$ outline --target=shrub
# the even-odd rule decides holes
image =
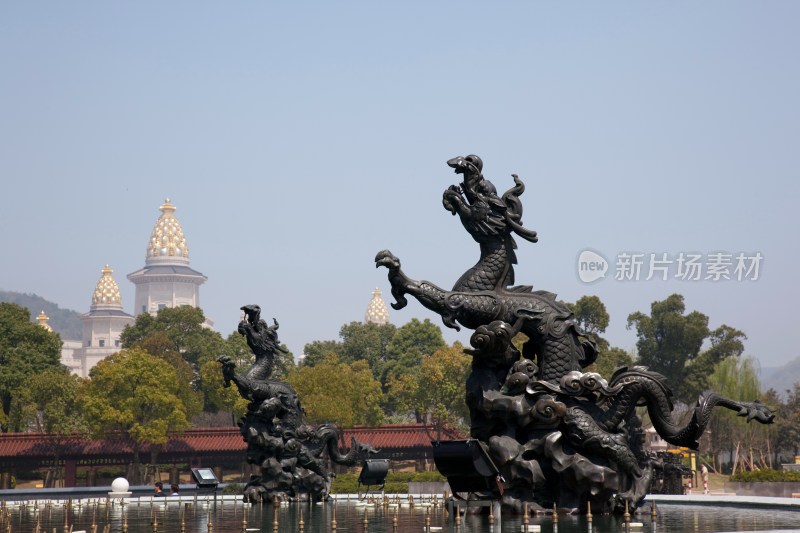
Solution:
[[[225,487],[221,490],[221,494],[232,494],[239,495],[243,494],[245,488],[244,484],[234,483],[230,483],[225,485]]]
[[[800,471],[780,470],[763,469],[752,471],[741,471],[730,477],[731,481],[744,482],[800,482]]]
[[[125,477],[126,473],[125,468],[118,466],[110,466],[108,467],[98,467],[96,470],[96,475],[98,479],[104,479],[109,478],[113,479],[119,477]]]
[[[353,474],[339,474],[332,480],[330,492],[333,493],[357,493],[357,475]]]
[[[21,470],[16,473],[19,480],[44,480],[44,472],[39,470]]]
[[[414,478],[410,481],[417,482],[445,482],[446,478],[442,474],[437,471],[433,471],[429,472],[423,472],[415,473]]]
[[[446,480],[439,472],[399,472],[387,474],[386,483],[384,489],[386,493],[408,494],[408,483],[413,482],[441,482]],[[359,491],[358,478],[358,474],[340,474],[332,480],[331,493],[337,494],[356,493]],[[359,489],[363,491],[365,487]]]

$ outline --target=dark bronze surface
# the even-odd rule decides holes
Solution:
[[[335,463],[352,466],[365,454],[376,452],[371,446],[352,440],[350,449],[344,454],[338,450],[339,431],[335,426],[328,424],[312,426],[305,423],[301,404],[296,392],[288,383],[271,378],[276,351],[284,351],[278,340],[277,332],[279,325],[274,318],[272,327],[260,318],[261,308],[257,305],[248,305],[241,308],[245,314],[237,329],[245,338],[255,357],[255,363],[244,373],[237,373],[235,363],[227,356],[220,357],[225,386],[235,384],[241,396],[250,401],[247,412],[238,425],[247,444],[247,461],[260,469],[260,475],[254,475],[245,488],[245,498],[251,502],[296,499],[325,500],[328,495],[331,475],[328,458]]]
[[[636,413],[635,407],[645,405],[654,426],[661,438],[675,445],[695,448],[715,405],[738,411],[740,415],[765,424],[773,421],[772,412],[757,402],[736,402],[707,391],[698,400],[690,421],[682,426],[673,414],[672,394],[663,376],[640,366],[618,369],[608,381],[598,374],[582,371],[598,357],[594,337],[580,330],[570,309],[550,292],[532,289],[529,285],[514,286],[515,235],[536,243],[537,233],[523,226],[521,196],[525,189],[523,182],[513,174],[514,186],[500,197],[494,185],[483,177],[483,161],[475,155],[450,159],[447,164],[464,178],[460,184],[450,186],[443,194],[443,207],[456,216],[480,248],[480,260],[461,276],[450,291],[429,282],[413,280],[402,271],[400,260],[387,250],[377,253],[375,266],[387,268],[395,309],[403,309],[410,294],[425,307],[439,314],[447,327],[472,329],[472,371],[466,383],[466,400],[470,410],[471,436],[486,445],[503,478],[503,503],[521,510],[525,502],[544,509],[558,508],[585,511],[589,500],[594,512],[620,511],[628,501],[632,506],[640,505],[661,462],[645,449],[641,418]],[[528,336],[520,352],[511,342],[518,332]]]

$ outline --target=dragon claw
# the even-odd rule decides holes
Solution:
[[[746,406],[745,411],[738,416],[746,416],[747,422],[755,420],[763,424],[770,424],[774,422],[775,415],[768,407],[762,404],[757,400]]]
[[[390,303],[391,307],[396,310],[399,310],[407,306],[407,299],[401,295],[396,295],[395,297],[397,301],[394,303]]]

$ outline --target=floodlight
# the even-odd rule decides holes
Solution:
[[[435,465],[441,474],[447,478],[450,488],[454,492],[489,492],[495,495],[502,495],[502,479],[497,468],[488,454],[484,444],[474,438],[466,440],[433,441],[433,456]]]
[[[370,486],[375,485],[381,486],[385,485],[385,481],[389,468],[389,459],[369,459],[363,461],[361,472],[358,479],[359,484]]]
[[[385,485],[385,481],[389,467],[389,459],[368,459],[363,461],[361,472],[358,479],[358,494],[359,500],[364,499],[369,491],[370,486],[376,486],[378,491],[382,491]],[[366,488],[362,495],[361,487],[363,484]]]
[[[193,478],[197,484],[197,488],[207,488],[216,489],[219,482],[212,469],[208,468],[192,468],[191,470]]]

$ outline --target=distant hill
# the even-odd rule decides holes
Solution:
[[[0,290],[0,302],[8,302],[17,304],[28,309],[31,315],[31,320],[35,322],[39,313],[43,310],[49,318],[49,324],[55,332],[60,334],[62,340],[80,340],[82,337],[82,324],[80,320],[80,314],[74,310],[62,309],[56,304],[34,294],[29,294]]]
[[[766,367],[761,369],[760,375],[761,389],[765,391],[771,388],[785,398],[785,391],[793,388],[794,383],[800,382],[800,356],[779,367]]]

